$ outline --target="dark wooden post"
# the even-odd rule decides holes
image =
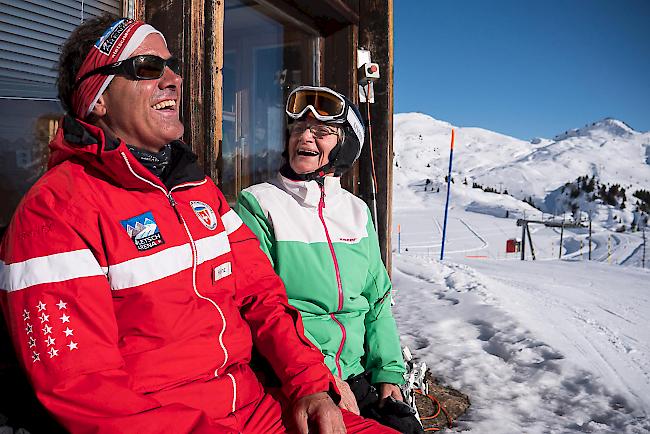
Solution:
[[[208,32],[206,37],[205,92],[204,124],[205,128],[205,173],[218,183],[217,162],[222,141],[223,87],[223,48],[224,6],[223,0],[210,0],[206,8],[206,28]]]
[[[387,269],[391,271],[391,236],[392,214],[392,173],[393,104],[393,0],[359,0],[359,47],[370,50],[372,61],[379,64],[381,79],[374,83],[375,103],[370,106],[373,140],[373,151],[377,184],[377,229],[383,259]],[[364,147],[359,163],[360,195],[372,207],[372,170],[369,146]],[[366,113],[365,102],[361,108],[362,113]]]
[[[210,0],[170,0],[166,1],[150,1],[145,4],[145,20],[161,31],[165,36],[170,51],[182,60],[183,83],[182,114],[185,130],[183,138],[197,155],[206,173],[211,175],[213,170],[211,163],[215,137],[213,123],[206,125],[206,120],[214,118],[215,88],[213,78],[214,68],[206,69],[206,59],[214,60],[215,51],[212,47],[214,36],[209,33],[216,27],[223,24],[213,19],[219,20],[219,8],[223,9],[221,2]],[[209,34],[211,52],[206,54],[206,38]],[[206,9],[206,2],[210,4]]]

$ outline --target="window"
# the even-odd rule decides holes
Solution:
[[[219,171],[221,188],[228,200],[234,201],[240,190],[273,177],[283,162],[283,153],[286,137],[286,118],[284,112],[284,103],[289,92],[295,87],[302,84],[314,84],[318,82],[318,33],[269,6],[241,0],[226,0],[224,26],[223,109],[223,136]]]
[[[6,0],[0,11],[0,195],[0,230],[8,224],[15,209],[22,196],[44,172],[48,156],[48,144],[57,129],[62,110],[56,97],[57,93],[55,84],[57,75],[56,65],[60,47],[72,31],[83,19],[109,12],[120,16],[123,0],[60,0],[56,2],[31,2],[19,0]]]

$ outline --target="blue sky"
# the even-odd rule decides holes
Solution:
[[[620,118],[638,131],[650,131],[650,0],[394,0],[394,72],[395,112],[422,112],[458,126],[477,126],[524,139],[539,137],[551,138],[556,134],[608,117]]]

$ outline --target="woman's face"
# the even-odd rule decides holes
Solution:
[[[298,174],[303,174],[312,172],[329,162],[328,158],[331,150],[335,147],[338,141],[338,127],[326,124],[313,118],[308,118],[292,124],[288,147],[288,157],[289,163],[294,172]]]

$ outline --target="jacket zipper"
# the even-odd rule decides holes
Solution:
[[[180,224],[184,224],[181,216],[176,206],[176,202],[172,195],[170,191],[167,195],[168,200],[174,211]]]
[[[338,293],[338,307],[337,311],[340,311],[343,307],[343,302],[344,300],[339,265],[329,233],[323,214],[323,210],[325,207],[325,192],[324,185],[320,185],[321,195],[318,207],[318,214],[324,229],[326,237],[335,268]],[[342,334],[341,342],[335,358],[335,362],[339,377],[342,377],[342,369],[340,363],[340,359],[346,338],[346,332],[345,328],[342,324],[336,317],[334,313],[331,313],[330,316],[340,327]]]
[[[171,193],[175,188],[179,188],[185,186],[197,186],[202,184],[206,181],[194,184],[183,184],[172,187],[169,191],[162,187],[142,177],[135,173],[130,164],[126,155],[122,152],[121,154],[130,172],[138,179],[156,188],[165,194],[179,221],[183,226],[190,241],[190,245],[192,253],[192,284],[194,293],[200,298],[211,303],[216,308],[220,315],[222,322],[222,329],[219,335],[219,343],[224,353],[224,360],[221,366],[214,370],[214,376],[217,377],[217,371],[225,366],[229,355],[227,350],[223,342],[222,338],[226,328],[226,322],[224,314],[216,302],[211,299],[200,294],[196,286],[196,270],[198,259],[198,255],[195,242],[186,223],[180,214],[176,206],[176,202]],[[235,407],[236,393],[236,383],[233,376],[231,378],[233,385],[233,408]]]

